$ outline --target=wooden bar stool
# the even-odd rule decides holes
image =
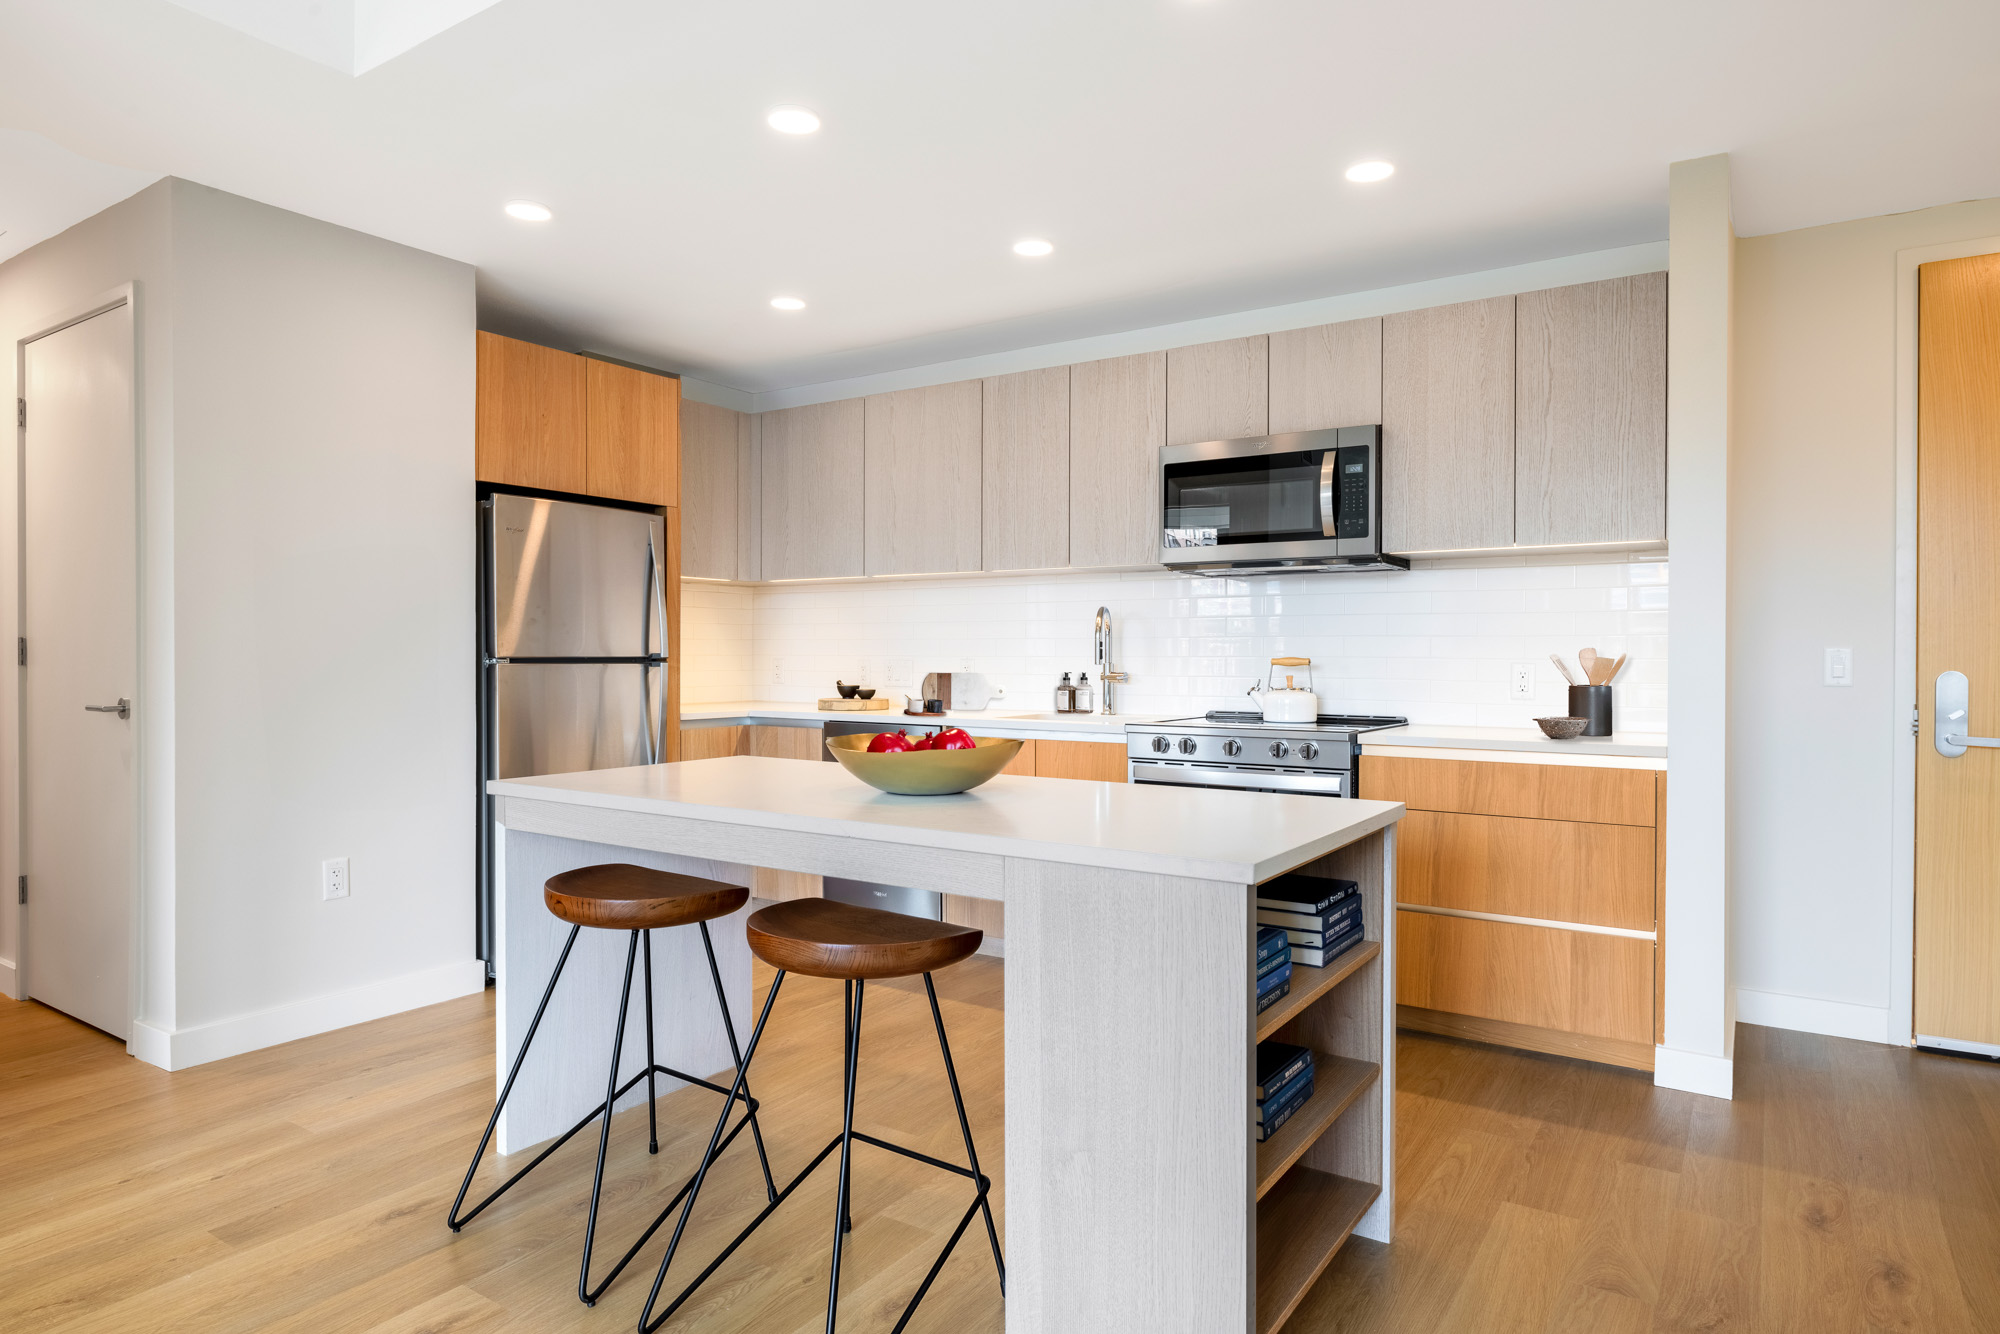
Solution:
[[[736,1080],[742,1085],[787,972],[841,979],[845,985],[843,1129],[657,1317],[653,1311],[705,1176],[707,1163],[698,1171],[641,1316],[639,1330],[653,1334],[837,1147],[841,1150],[826,1325],[829,1334],[835,1331],[844,1233],[850,1230],[851,1148],[858,1140],[974,1181],[975,1197],[893,1329],[903,1331],[974,1216],[983,1213],[1004,1297],[1005,1264],[989,1204],[990,1180],[981,1174],[931,975],[974,954],[983,938],[979,930],[811,897],[772,905],[750,916],[746,930],[751,951],[777,971]],[[854,1104],[865,981],[922,974],[969,1162],[964,1168],[853,1129]],[[721,1139],[728,1105],[711,1135],[711,1147]]]
[[[707,923],[738,910],[749,898],[745,888],[691,876],[626,864],[607,864],[566,871],[546,881],[543,897],[550,912],[572,926],[447,1218],[456,1233],[593,1121],[602,1120],[578,1283],[579,1299],[592,1306],[746,1125],[751,1128],[770,1200],[778,1199],[757,1120],[758,1103],[750,1094]],[[582,927],[629,931],[630,935],[604,1100],[467,1213],[459,1212]],[[746,1112],[726,1137],[713,1136],[698,1173],[686,1183],[598,1285],[590,1285],[590,1267],[613,1113],[617,1100],[644,1078],[648,1086],[649,1152],[658,1154],[656,1075],[665,1075],[726,1095],[722,1119],[739,1100]],[[657,1063],[654,1052],[651,930],[698,924],[737,1075],[731,1088]],[[620,1085],[618,1077],[635,964],[643,948],[646,1067]]]

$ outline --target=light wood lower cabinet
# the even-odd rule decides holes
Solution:
[[[1402,903],[1610,927],[1651,931],[1654,925],[1654,832],[1652,828],[1411,810],[1400,827],[1398,899]]]
[[[1116,782],[1128,781],[1127,749],[1122,743],[1082,742],[1045,740],[1037,743],[1035,770],[1036,776]]]

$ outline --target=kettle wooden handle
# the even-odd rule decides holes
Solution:
[[[1287,666],[1294,667],[1311,665],[1311,659],[1303,657],[1280,657],[1271,659],[1271,666]]]

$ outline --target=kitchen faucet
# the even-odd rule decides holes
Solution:
[[[1095,664],[1098,669],[1102,695],[1101,715],[1110,716],[1115,715],[1114,698],[1114,685],[1128,682],[1129,678],[1126,673],[1112,669],[1112,617],[1107,607],[1100,607],[1096,614],[1094,628]]]

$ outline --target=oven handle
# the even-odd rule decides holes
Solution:
[[[1337,534],[1337,514],[1335,504],[1335,478],[1338,450],[1329,448],[1324,452],[1319,491],[1320,515],[1324,538],[1334,538]]]
[[[1232,788],[1283,792],[1336,797],[1346,796],[1347,775],[1343,773],[1308,774],[1231,769],[1211,769],[1134,759],[1130,765],[1131,782],[1192,787]]]

